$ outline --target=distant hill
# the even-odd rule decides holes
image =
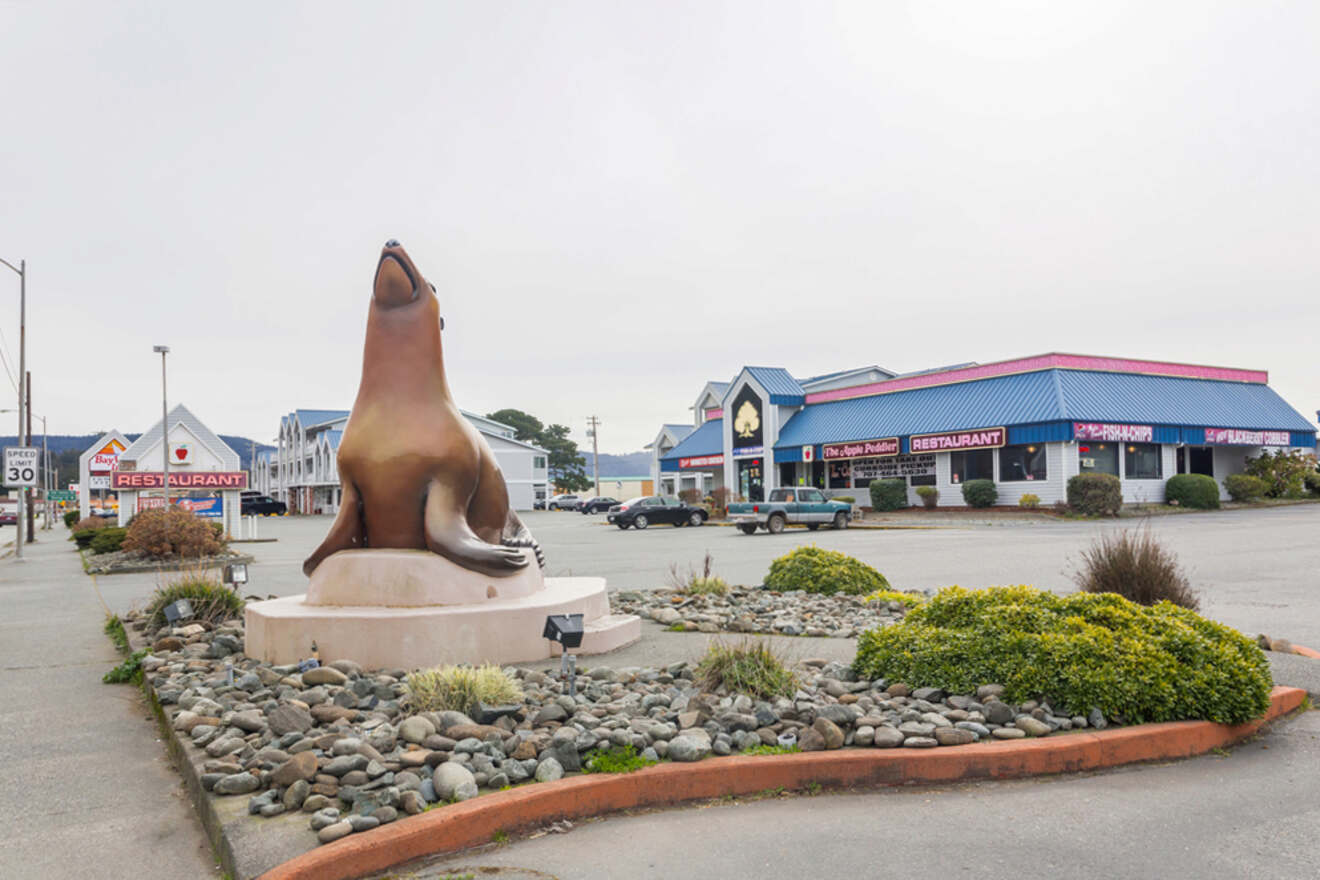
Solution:
[[[67,462],[71,460],[72,467],[76,469],[77,457],[102,436],[104,432],[94,434],[78,435],[47,435],[47,444],[52,457],[62,458]],[[231,435],[218,435],[240,456],[240,469],[248,470],[254,442],[248,438]],[[15,445],[16,439],[14,435],[0,436],[0,447]],[[257,452],[276,449],[272,445],[257,443],[255,447]],[[135,441],[141,434],[126,432],[125,436],[131,441]],[[34,434],[34,445],[40,447],[42,438],[40,434]]]
[[[601,453],[599,458],[600,476],[605,477],[636,476],[648,475],[651,470],[651,455],[647,452],[637,452],[629,454],[620,455]],[[579,452],[583,454],[586,461],[586,472],[590,475],[592,462],[590,449],[582,450],[580,447]]]

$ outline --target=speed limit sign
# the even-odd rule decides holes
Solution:
[[[39,451],[36,447],[9,447],[4,450],[3,471],[3,483],[9,487],[34,487],[37,483]]]

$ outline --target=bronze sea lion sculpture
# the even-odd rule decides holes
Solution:
[[[522,548],[531,547],[543,568],[542,552],[510,505],[506,485],[491,448],[454,404],[446,380],[441,339],[443,323],[434,286],[425,280],[397,240],[386,243],[377,265],[369,310],[361,383],[337,455],[343,502],[327,537],[302,566],[308,576],[327,557],[336,551],[366,548],[428,549],[464,568],[496,577],[510,575],[529,564]]]

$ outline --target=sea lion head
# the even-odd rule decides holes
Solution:
[[[379,259],[373,286],[373,305],[388,310],[403,308],[420,302],[431,304],[438,310],[434,286],[423,277],[405,250],[397,240],[391,239],[385,244]]]

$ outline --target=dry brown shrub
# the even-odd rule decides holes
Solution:
[[[1100,537],[1087,549],[1082,551],[1080,564],[1073,577],[1081,591],[1093,593],[1115,593],[1141,605],[1150,606],[1165,600],[1193,611],[1199,609],[1199,599],[1173,553],[1152,536],[1148,527],[1113,532]]]
[[[216,555],[226,544],[210,523],[181,508],[172,506],[141,511],[129,525],[122,549],[138,551],[155,558],[175,557],[186,558]]]

